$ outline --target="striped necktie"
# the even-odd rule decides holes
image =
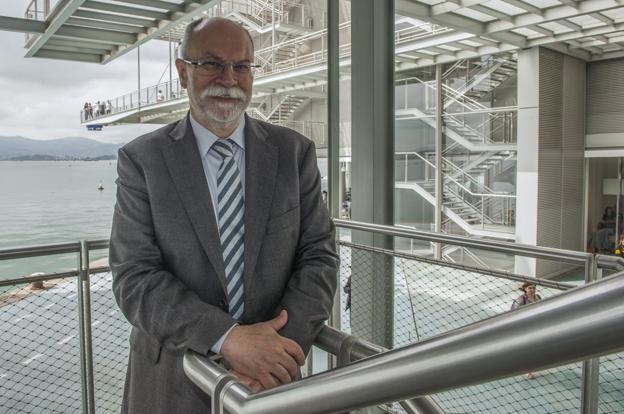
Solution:
[[[244,308],[243,285],[244,229],[244,222],[243,218],[244,208],[243,192],[239,170],[233,155],[232,145],[228,140],[220,139],[211,146],[215,152],[222,157],[222,162],[217,174],[218,212],[218,219],[220,238],[222,247],[230,315],[237,320],[242,316]]]

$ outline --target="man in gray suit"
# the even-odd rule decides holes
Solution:
[[[188,26],[176,65],[182,86],[189,91],[190,112],[184,119],[140,137],[120,149],[118,161],[118,190],[111,237],[110,260],[113,276],[113,289],[119,306],[133,327],[130,338],[131,347],[122,413],[180,414],[209,413],[209,398],[185,377],[182,365],[183,353],[189,349],[202,354],[221,353],[231,368],[231,372],[254,390],[268,389],[292,381],[329,313],[336,286],[337,257],[335,253],[334,228],[321,201],[320,180],[313,143],[294,131],[246,117],[243,112],[251,99],[253,46],[249,33],[227,19],[195,20]]]

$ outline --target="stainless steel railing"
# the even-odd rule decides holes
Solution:
[[[225,411],[240,414],[275,414],[296,412],[300,414],[332,413],[417,397],[472,384],[476,384],[533,370],[542,369],[615,352],[624,348],[624,306],[621,299],[624,294],[624,271],[605,280],[578,288],[513,312],[506,313],[407,347],[390,351],[338,369],[310,377],[275,389],[253,394],[215,362],[191,352],[185,354],[184,367],[190,379],[213,398],[213,414],[219,414]],[[326,340],[330,333],[324,329],[318,342]],[[526,334],[530,325],[531,335]]]
[[[102,272],[110,270],[108,266],[90,268],[89,261],[89,251],[108,248],[109,240],[96,240],[94,241],[85,241],[36,246],[10,248],[0,249],[0,261],[5,260],[30,258],[44,256],[73,253],[77,255],[77,269],[71,271],[27,276],[5,280],[0,280],[0,287],[13,285],[18,282],[23,283],[42,281],[51,281],[75,276],[77,280],[78,322],[78,329],[80,349],[80,358],[82,413],[95,414],[95,399],[91,323],[90,274]]]
[[[459,246],[471,248],[484,249],[495,252],[525,256],[533,258],[551,260],[585,266],[586,281],[592,281],[591,273],[596,271],[598,267],[615,270],[624,270],[624,259],[613,256],[588,253],[584,252],[539,246],[535,246],[509,242],[487,240],[455,235],[417,230],[400,227],[367,223],[341,219],[333,219],[336,226],[340,228],[370,232],[391,236]]]
[[[93,375],[93,353],[91,349],[91,324],[89,320],[91,312],[90,300],[91,301],[88,279],[91,273],[107,271],[108,267],[89,268],[89,251],[97,249],[102,249],[108,247],[108,240],[96,240],[98,241],[65,243],[45,246],[38,246],[0,249],[0,260],[11,259],[20,259],[48,255],[75,253],[77,257],[77,270],[67,272],[17,278],[6,281],[0,281],[0,287],[41,280],[50,280],[68,277],[76,277],[78,282],[78,290],[80,337],[80,361],[82,380],[82,386],[83,412],[93,413],[95,409],[93,394],[94,390]],[[433,242],[484,249],[545,259],[556,260],[585,266],[586,277],[594,277],[598,266],[607,269],[624,269],[624,260],[611,256],[594,255],[580,252],[572,252],[564,250],[521,245],[510,243],[492,242],[465,237],[448,235],[404,229],[388,226],[380,226],[342,220],[334,220],[339,227],[346,229],[377,232],[398,237],[405,237]],[[318,346],[338,355],[340,364],[344,364],[348,361],[368,356],[370,354],[362,354],[367,348],[371,354],[382,349],[355,339],[344,334],[326,329],[316,342]],[[577,304],[582,312],[577,314],[573,307],[569,306],[563,310],[558,310],[551,307],[543,307],[544,312],[560,312],[555,318],[563,318],[567,310],[583,324],[588,320],[597,324],[597,330],[594,339],[600,336],[599,342],[605,337],[614,334],[605,331],[603,320],[597,320],[596,316],[606,315],[607,319],[611,320],[622,312],[622,305],[618,308],[612,308],[613,302],[610,296],[606,297],[605,289],[601,288],[600,297],[604,299],[602,313],[593,313],[595,319],[591,320],[590,310],[586,309],[586,301],[595,302],[594,296],[573,296],[582,301]],[[433,337],[428,340],[415,345],[417,349],[432,357],[439,354],[430,350],[432,344],[440,344],[440,338],[454,338],[453,333],[469,331],[474,327],[480,331],[489,332],[488,327],[495,327],[500,325],[499,321],[515,321],[515,318],[507,319],[509,315],[505,314],[440,336]],[[435,403],[431,400],[422,398],[416,401],[408,400],[402,403],[407,412],[436,412],[434,411],[425,411],[428,406],[430,410],[435,409]],[[559,336],[560,326],[553,325],[554,339],[564,341]],[[541,306],[559,299],[562,295],[546,300],[534,306]],[[319,386],[316,379],[310,383],[315,384],[309,391],[314,394]],[[479,339],[479,334],[475,336],[464,336],[468,342]],[[428,388],[418,392],[418,396],[426,395],[432,392]],[[223,385],[234,391],[238,389],[224,380]],[[608,284],[617,292],[621,295],[621,286]],[[343,371],[348,378],[354,378],[355,372]],[[557,285],[553,282],[553,287],[560,289],[569,289],[569,286]],[[522,371],[536,368],[533,365],[522,366]],[[358,406],[369,405],[368,400],[362,400]],[[395,361],[390,364],[397,368],[403,364]],[[349,394],[351,389],[346,387],[341,393]],[[278,390],[273,390],[261,395],[272,395]],[[523,360],[522,356],[518,354],[513,357],[518,360]],[[620,333],[616,332],[615,340],[620,341]],[[598,310],[598,305],[592,304],[591,309]],[[528,319],[523,323],[533,323],[534,319]],[[511,280],[519,280],[512,275],[508,275]],[[507,370],[511,368],[504,364],[502,369]],[[249,406],[254,407],[261,403],[255,402]],[[543,329],[547,327],[538,324],[537,328]],[[532,341],[526,346],[537,346]],[[417,378],[425,378],[429,381],[427,374]],[[495,375],[488,371],[482,375]],[[403,350],[396,350],[389,353],[393,354]],[[342,342],[337,345],[337,336]],[[331,394],[323,399],[332,399]],[[298,409],[290,412],[305,412]],[[408,406],[412,409],[421,411],[409,411]],[[458,365],[458,369],[463,370],[462,365]],[[365,376],[358,379],[358,381],[364,380]],[[254,396],[250,399],[254,400],[259,397]],[[470,347],[465,352],[472,352]],[[460,363],[466,364],[470,361],[464,361]],[[621,276],[617,276],[617,280],[621,280]],[[526,309],[534,309],[532,305]],[[317,375],[309,379],[320,377]],[[495,340],[496,335],[490,339]],[[591,388],[591,383],[586,387]],[[304,399],[301,404],[306,404]],[[535,357],[532,352],[531,358]],[[576,292],[577,288],[571,291]],[[401,400],[398,398],[392,401]],[[491,272],[482,272],[486,274]],[[331,346],[333,340],[334,346]],[[240,411],[244,413],[249,411]],[[515,332],[515,328],[511,329]]]

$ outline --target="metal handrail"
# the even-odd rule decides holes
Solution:
[[[517,243],[479,239],[464,236],[445,234],[386,225],[374,224],[350,220],[334,219],[334,222],[337,227],[353,230],[358,230],[391,236],[429,241],[446,244],[451,244],[465,247],[480,248],[503,253],[526,256],[536,258],[560,261],[580,265],[586,264],[592,257],[591,253],[580,252],[548,247],[526,245]]]
[[[621,299],[624,295],[624,272],[601,281],[586,285],[513,311],[502,314],[409,346],[380,354],[341,368],[309,377],[274,389],[253,394],[215,362],[193,352],[186,352],[184,359],[184,369],[190,379],[213,399],[213,414],[219,414],[225,411],[240,414],[283,414],[295,412],[302,414],[332,413],[403,400],[494,380],[537,370],[549,368],[619,351],[624,349],[624,307]],[[324,329],[317,344],[329,333]]]

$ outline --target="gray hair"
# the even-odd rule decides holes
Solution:
[[[188,52],[192,35],[196,30],[202,23],[206,23],[211,20],[221,20],[229,22],[237,26],[246,34],[249,39],[250,43],[252,47],[252,56],[254,51],[254,46],[253,39],[250,33],[243,25],[228,19],[223,18],[219,17],[205,17],[193,20],[186,26],[182,40],[179,49],[179,58],[189,59]]]

